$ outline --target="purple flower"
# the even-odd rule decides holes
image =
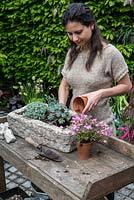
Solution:
[[[88,130],[92,130],[92,126],[90,125],[85,125],[84,128]]]
[[[85,141],[100,141],[103,135],[111,136],[112,134],[112,133],[108,125],[103,121],[101,121],[101,122],[96,119],[94,119],[88,116],[89,115],[79,114],[81,115],[76,115],[72,117],[71,124],[72,132],[71,130],[71,135],[75,136],[76,140],[76,141],[80,142]]]
[[[121,135],[120,139],[125,140],[127,140],[127,142],[130,142],[134,140],[134,131],[132,130],[131,132],[129,126],[127,123],[124,127],[120,127],[118,128],[122,133],[123,131],[122,137]]]

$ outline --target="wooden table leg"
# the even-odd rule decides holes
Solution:
[[[0,192],[2,192],[6,191],[6,186],[5,175],[4,166],[4,162],[2,157],[0,157]]]

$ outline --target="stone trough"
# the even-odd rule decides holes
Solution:
[[[53,148],[60,151],[68,153],[76,149],[75,141],[73,136],[71,136],[70,131],[68,128],[64,128],[58,127],[54,125],[51,125],[42,121],[33,119],[29,119],[23,116],[22,114],[24,111],[26,107],[24,107],[22,108],[9,113],[7,116],[7,120],[9,124],[9,128],[12,130],[14,134],[21,137],[25,139],[27,137],[31,137],[36,143],[45,145],[51,148]]]

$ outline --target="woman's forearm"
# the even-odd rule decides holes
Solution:
[[[106,89],[102,89],[102,98],[109,97],[111,97],[123,94],[129,92],[132,87],[132,84],[127,74],[121,81],[119,81],[117,85],[111,88]]]
[[[116,96],[129,92],[132,87],[132,85],[128,75],[127,75],[119,81],[117,85],[110,88],[101,89],[96,91],[90,92],[91,93],[84,94],[81,96],[86,96],[88,99],[87,105],[85,107],[83,111],[83,113],[85,113],[90,110],[95,108],[99,101],[103,98],[111,97]]]
[[[61,103],[65,105],[66,105],[69,93],[69,86],[65,80],[64,78],[63,78],[59,87],[58,93],[58,97],[59,103]]]
[[[105,89],[100,90],[103,92],[101,92],[102,94],[102,98],[108,97],[112,97],[116,96],[121,95],[128,92],[129,91],[125,86],[120,84],[120,85],[115,86],[111,88]]]
[[[58,92],[58,97],[59,103],[61,103],[65,105],[66,105],[68,97],[69,94],[68,89],[64,88],[61,86],[60,85]]]

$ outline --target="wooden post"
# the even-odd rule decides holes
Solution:
[[[6,187],[5,176],[4,166],[4,162],[2,157],[0,157],[0,192],[2,192],[6,191]]]

